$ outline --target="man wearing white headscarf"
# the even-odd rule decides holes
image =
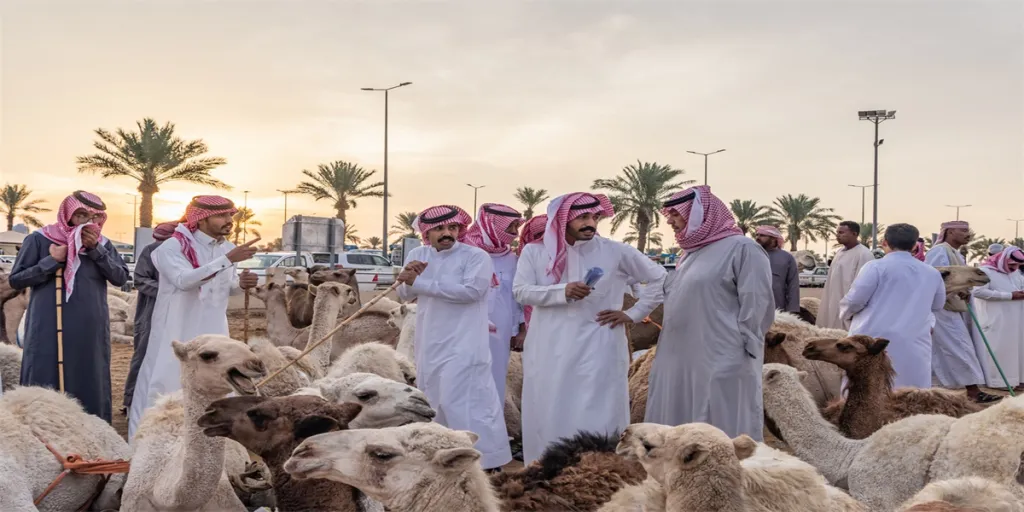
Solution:
[[[549,444],[584,431],[617,436],[629,423],[629,397],[627,379],[629,356],[624,325],[644,319],[662,301],[662,284],[667,272],[633,247],[597,235],[597,221],[615,215],[610,201],[602,194],[572,193],[553,199],[547,209],[548,223],[543,236],[543,244],[528,244],[522,252],[513,287],[516,299],[525,306],[533,307],[523,353],[523,385],[522,410],[524,462],[528,465],[539,458]],[[623,312],[623,299],[630,285],[646,281],[635,306]],[[604,276],[591,287],[584,282],[589,271],[600,268]]]
[[[999,368],[1017,394],[1024,391],[1024,340],[1024,277],[1017,271],[1024,263],[1024,251],[1011,245],[986,260],[980,268],[990,278],[990,282],[973,290],[978,318],[987,340],[999,363],[998,368],[986,348],[978,348],[987,387],[1004,389],[1007,384],[1000,375]]]

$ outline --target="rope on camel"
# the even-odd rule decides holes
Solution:
[[[397,281],[391,286],[373,298],[349,316],[323,337],[313,344],[309,344],[305,350],[297,357],[255,384],[256,391],[258,392],[259,388],[291,366],[307,355],[313,350],[334,336],[337,332],[363,314],[372,306],[397,288],[401,283]]]
[[[130,466],[130,461],[121,459],[111,460],[98,459],[94,460],[86,460],[77,454],[61,455],[52,445],[41,438],[39,439],[62,466],[63,470],[35,500],[34,503],[37,507],[57,486],[68,474],[91,475],[103,475],[104,477],[99,483],[97,489],[85,504],[77,510],[83,511],[88,509],[102,491],[112,474],[128,474]]]
[[[663,330],[663,327],[652,319],[651,318],[650,316],[646,316],[642,321],[642,323],[648,323],[652,324],[658,328],[660,330],[658,331]]]

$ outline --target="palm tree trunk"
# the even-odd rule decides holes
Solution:
[[[798,244],[801,233],[798,231],[794,230],[790,232],[793,236],[792,235],[790,239],[791,252],[796,252],[798,249]]]
[[[13,229],[13,226],[15,218],[12,211],[11,213],[7,215],[7,230],[10,231]]]
[[[637,227],[638,240],[637,241],[637,249],[642,253],[644,253],[646,247],[650,222],[642,216],[638,218]]]
[[[346,216],[346,208],[342,208],[338,207],[336,211],[336,218],[341,220],[345,225],[347,225]]]
[[[153,192],[140,191],[142,196],[139,208],[140,208],[139,215],[139,227],[151,228],[153,221]]]

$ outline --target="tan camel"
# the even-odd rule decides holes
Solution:
[[[1011,487],[977,477],[964,478],[932,482],[907,502],[902,505],[898,512],[1024,512],[1024,487],[1019,486]]]
[[[389,509],[410,512],[459,511],[464,512],[498,512],[500,507],[489,480],[480,466],[480,452],[473,448],[478,436],[472,432],[451,430],[435,423],[416,423],[398,427],[330,432],[311,437],[302,442],[283,467],[295,478],[324,478],[344,483],[360,490]]]
[[[922,389],[912,388],[893,389],[894,370],[885,349],[890,341],[862,335],[855,335],[840,339],[822,339],[809,341],[803,352],[804,358],[832,363],[844,370],[848,378],[847,397],[834,400],[823,410],[823,416],[838,427],[842,434],[853,439],[865,439],[884,425],[896,420],[918,414],[941,414],[957,418],[980,411],[984,408],[968,399],[963,393],[937,388]]]
[[[293,326],[300,328],[312,325],[313,303],[312,295],[308,291],[309,285],[317,285],[327,282],[335,282],[347,285],[358,292],[358,284],[355,278],[355,269],[341,269],[333,271],[319,270],[311,275],[304,269],[295,269],[290,275],[295,279],[287,291],[287,307],[289,318]],[[357,309],[361,302],[358,298],[360,294],[356,293],[357,300],[353,304]],[[355,310],[350,308],[349,312]]]

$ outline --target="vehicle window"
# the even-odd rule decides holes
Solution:
[[[348,259],[349,263],[355,265],[367,265],[371,266],[375,264],[374,263],[372,257],[362,254],[349,254]]]
[[[236,267],[244,269],[267,269],[280,257],[272,255],[255,255],[254,257],[238,263]]]
[[[119,254],[122,258],[123,261],[127,264],[131,264],[135,263],[135,261],[134,254],[128,253],[119,253]]]
[[[329,263],[331,258],[329,253],[313,253],[313,259],[314,263],[325,264]]]
[[[370,256],[373,262],[372,264],[376,266],[391,266],[390,262],[385,258],[381,256],[375,255]]]
[[[815,274],[818,275],[827,275],[827,269],[823,268],[818,268],[820,269],[816,269]]]
[[[296,266],[296,259],[294,256],[290,256],[283,259],[279,265],[279,266],[288,267],[292,267]]]

